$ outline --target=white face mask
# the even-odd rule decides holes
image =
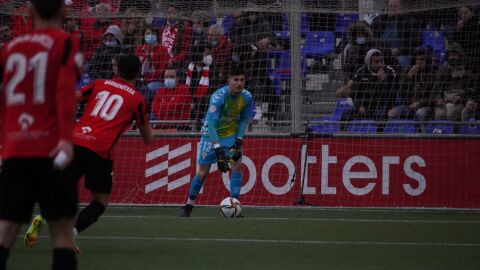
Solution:
[[[209,66],[211,65],[213,60],[212,55],[207,55],[203,57],[203,61],[204,65]]]
[[[165,87],[171,89],[175,87],[176,85],[176,79],[170,78],[166,78],[165,80],[164,78],[164,83]]]
[[[118,42],[115,40],[112,40],[108,41],[104,41],[104,44],[109,47],[113,47],[118,45]]]
[[[366,37],[358,37],[356,38],[356,42],[358,45],[362,45],[366,43]]]

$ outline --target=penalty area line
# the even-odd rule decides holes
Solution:
[[[133,237],[129,236],[125,237],[121,236],[81,236],[77,239],[94,240],[109,240],[132,241],[130,240],[144,241],[148,240],[155,241],[183,241],[206,242],[228,242],[237,243],[241,242],[246,243],[255,243],[278,244],[303,244],[326,245],[361,245],[384,246],[437,246],[454,247],[459,246],[480,247],[480,243],[453,243],[431,242],[388,242],[366,241],[341,241],[319,240],[293,240],[259,239],[239,239],[217,238],[191,238],[187,237],[183,238],[175,237]]]
[[[359,222],[392,223],[445,223],[450,224],[454,223],[475,224],[480,224],[480,220],[426,220],[404,219],[345,219],[323,218],[299,218],[291,217],[293,218],[273,217],[270,218],[266,217],[260,217],[256,218],[246,217],[241,220],[269,220],[276,221],[274,220],[283,221],[309,221],[332,222]],[[145,219],[151,218],[172,219],[186,219],[183,217],[155,215],[150,216],[148,215],[105,215],[101,218],[107,218],[114,219],[118,218]],[[189,217],[189,219],[224,219],[221,217]]]

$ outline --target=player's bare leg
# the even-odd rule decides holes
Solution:
[[[185,206],[183,207],[181,212],[179,216],[182,217],[190,217],[195,201],[195,199],[202,187],[204,182],[210,171],[211,165],[198,165],[197,173],[196,174],[192,181],[190,188],[187,202]]]
[[[13,222],[4,220],[0,220],[0,269],[5,269],[7,260],[11,249],[15,243],[16,237],[20,229],[21,225],[18,223]]]

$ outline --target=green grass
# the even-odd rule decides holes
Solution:
[[[480,269],[480,212],[475,212],[384,210],[320,209],[304,208],[272,209],[244,208],[245,219],[226,219],[221,217],[216,208],[195,208],[191,219],[176,218],[180,208],[164,207],[111,207],[96,224],[80,235],[77,242],[84,254],[77,256],[80,269],[112,270],[135,269],[144,270],[159,269],[351,269]],[[50,240],[46,235],[33,250],[27,251],[19,238],[10,258],[9,269],[50,269]]]

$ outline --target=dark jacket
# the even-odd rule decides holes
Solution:
[[[374,19],[371,27],[374,32],[376,38],[382,39],[389,24],[393,23],[396,24],[398,35],[398,46],[392,46],[392,40],[387,40],[391,47],[400,49],[400,55],[411,55],[413,49],[417,47],[421,44],[420,33],[421,35],[420,29],[416,26],[414,21],[412,17],[407,14],[402,15],[398,17],[392,17],[387,14],[383,14]]]

